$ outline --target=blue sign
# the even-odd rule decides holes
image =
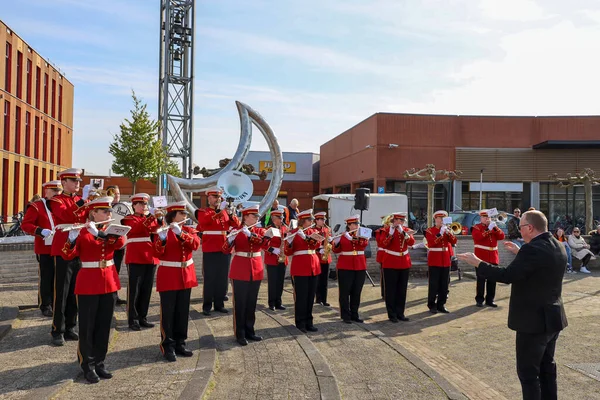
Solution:
[[[384,187],[378,187],[377,193],[378,192],[380,194],[384,194],[385,192],[385,191]]]

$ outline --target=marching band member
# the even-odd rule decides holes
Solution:
[[[332,260],[330,253],[324,260],[325,249],[328,245],[328,239],[331,235],[330,228],[326,226],[325,222],[326,220],[326,212],[321,212],[314,214],[315,222],[315,228],[319,234],[326,238],[318,251],[321,267],[321,272],[317,279],[316,298],[316,303],[325,306],[331,306],[327,301],[327,297],[329,273],[329,267]]]
[[[176,354],[186,357],[190,357],[194,354],[184,346],[187,338],[191,288],[198,286],[192,253],[200,247],[200,240],[195,229],[180,225],[187,219],[186,202],[182,201],[168,205],[165,220],[169,228],[158,232],[155,238],[154,247],[159,260],[156,284],[160,297],[160,323],[161,339],[160,348],[166,360],[170,362],[176,361]]]
[[[405,315],[405,309],[409,272],[412,263],[408,250],[408,246],[411,246],[416,242],[409,228],[403,226],[406,219],[406,213],[400,212],[392,213],[392,224],[382,228],[382,237],[381,244],[384,249],[383,262],[383,268],[386,298],[385,299],[387,312],[389,320],[395,323],[409,320]]]
[[[125,247],[121,248],[122,249],[115,250],[113,260],[118,274],[120,274],[122,264],[125,253]],[[112,185],[107,187],[106,191],[106,195],[113,197],[113,206],[120,201],[120,189],[118,185]],[[127,304],[127,300],[120,299],[117,291],[117,297],[116,304],[119,305]],[[118,218],[115,218],[116,223],[121,224],[121,218],[119,215]],[[117,213],[113,211],[113,216]]]
[[[224,246],[223,251],[230,252],[234,249],[229,277],[232,281],[234,314],[233,322],[234,334],[238,343],[243,346],[248,345],[248,340],[261,341],[262,337],[255,334],[255,315],[257,300],[261,282],[264,276],[264,270],[261,249],[268,249],[270,240],[265,234],[266,229],[255,227],[259,219],[259,206],[255,205],[242,209],[243,228],[235,234],[231,235]]]
[[[34,251],[39,264],[38,305],[43,315],[47,317],[52,317],[53,313],[52,308],[54,285],[54,260],[51,254],[51,246],[55,223],[54,218],[46,202],[56,195],[60,194],[62,190],[61,182],[57,180],[43,183],[44,197],[39,200],[30,203],[25,213],[21,226],[23,231],[28,235],[35,236],[34,247]]]
[[[386,236],[384,230],[385,227],[389,225],[388,216],[382,216],[382,227],[381,227],[375,231],[375,238],[377,245],[376,261],[380,267],[380,282],[381,298],[385,300],[385,279],[383,271],[383,258],[385,253],[384,249],[382,245],[382,241]]]
[[[359,318],[358,311],[362,289],[364,284],[366,273],[366,259],[364,254],[364,250],[368,245],[369,241],[365,238],[359,237],[358,232],[360,215],[354,215],[345,219],[346,225],[346,232],[342,235],[334,240],[335,244],[333,248],[334,253],[340,254],[336,265],[337,269],[339,292],[339,301],[342,321],[349,324],[353,321],[361,323],[365,321]]]
[[[505,238],[503,231],[497,227],[496,223],[490,219],[488,210],[481,210],[479,213],[481,222],[472,228],[472,236],[474,243],[474,254],[483,261],[493,265],[499,265],[499,256],[497,243]],[[486,285],[486,278],[477,277],[476,296],[475,298],[477,307],[483,307],[484,297],[484,290],[487,286],[487,294],[485,297],[485,304],[491,307],[498,307],[494,302],[496,287],[496,282],[488,279]]]
[[[270,218],[270,222],[269,226],[280,230],[280,237],[271,237],[270,246],[264,253],[264,262],[266,266],[268,278],[268,305],[270,310],[284,310],[287,308],[282,305],[282,295],[284,286],[284,282],[288,259],[282,252],[284,241],[284,236],[288,231],[288,227],[283,223],[284,212],[279,210],[271,211]]]
[[[319,330],[313,325],[313,319],[312,312],[315,295],[317,278],[320,273],[320,262],[315,250],[320,247],[320,243],[309,236],[317,231],[311,227],[313,218],[312,209],[299,212],[296,217],[298,221],[298,227],[290,232],[286,238],[285,254],[292,257],[290,274],[291,273],[294,290],[295,308],[295,324],[298,329],[305,333],[308,331],[315,332]]]
[[[91,383],[97,383],[99,378],[108,379],[112,378],[112,374],[105,369],[104,362],[108,348],[110,330],[116,298],[116,293],[121,287],[118,275],[113,261],[114,251],[123,247],[125,243],[125,236],[107,235],[104,231],[108,225],[101,223],[110,219],[112,210],[112,197],[102,197],[94,200],[88,204],[89,218],[85,228],[68,231],[68,239],[63,245],[62,251],[65,259],[69,260],[79,256],[81,260],[81,270],[76,278],[75,287],[75,292],[79,309],[79,328],[80,336],[78,346],[78,360],[87,380]]]
[[[139,193],[131,197],[134,214],[124,216],[121,221],[122,224],[131,227],[128,236],[126,257],[125,261],[128,267],[127,308],[129,329],[139,331],[142,327],[151,328],[155,325],[148,322],[147,317],[154,279],[155,272],[158,261],[154,254],[152,238],[156,230],[163,225],[163,219],[160,213],[158,218],[149,213],[148,203],[150,196],[145,193]]]
[[[226,241],[227,232],[232,228],[237,228],[241,225],[238,217],[228,209],[226,201],[222,201],[222,190],[216,188],[207,190],[208,207],[196,211],[196,218],[198,222],[197,230],[202,233],[203,275],[204,279],[203,290],[203,314],[208,316],[214,304],[214,310],[224,313],[228,312],[224,307],[224,300],[227,294],[228,282],[228,274],[231,255],[223,253],[222,249]]]
[[[434,220],[434,225],[426,230],[425,235],[427,241],[428,251],[429,280],[428,295],[428,307],[430,312],[434,314],[438,312],[449,313],[445,305],[447,299],[449,282],[449,272],[451,264],[451,255],[452,251],[451,246],[457,242],[457,238],[446,225],[443,224],[443,218],[448,217],[448,212],[441,210],[435,212],[433,216]]]
[[[69,233],[59,230],[55,233],[50,254],[54,257],[55,266],[54,295],[52,333],[52,343],[57,346],[63,346],[65,340],[78,340],[78,335],[74,331],[77,321],[77,304],[74,292],[75,282],[81,266],[78,256],[68,260],[64,258],[63,248]],[[47,204],[54,217],[55,225],[64,224],[84,223],[87,217],[87,211],[84,206],[85,200],[76,194],[80,188],[82,170],[73,168],[58,172],[58,176],[64,191],[50,199]]]

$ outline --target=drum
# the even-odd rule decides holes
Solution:
[[[131,205],[128,203],[120,203],[122,202],[113,204],[113,213],[112,217],[115,221],[116,224],[121,224],[121,221],[124,216],[133,214],[133,210]]]

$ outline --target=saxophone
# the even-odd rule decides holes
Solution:
[[[325,239],[323,247],[324,249],[321,259],[323,262],[327,262],[329,258],[329,256],[332,250],[332,246],[330,242],[329,241],[330,233],[329,235],[330,229],[326,224],[323,228],[327,230],[326,231]]]
[[[286,256],[285,255],[284,251],[285,243],[283,231],[284,224],[282,224],[280,228],[281,234],[281,238],[280,253],[278,259],[278,263],[285,263]]]

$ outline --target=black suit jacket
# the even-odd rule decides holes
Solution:
[[[567,262],[567,256],[563,245],[559,242],[549,233],[545,232],[539,235],[521,247],[514,260],[506,267],[498,267],[484,262],[480,263],[477,269],[477,276],[496,281],[512,284],[508,320],[508,327],[513,330],[525,333],[539,333],[560,331],[568,325],[561,296],[562,292],[562,282]]]

